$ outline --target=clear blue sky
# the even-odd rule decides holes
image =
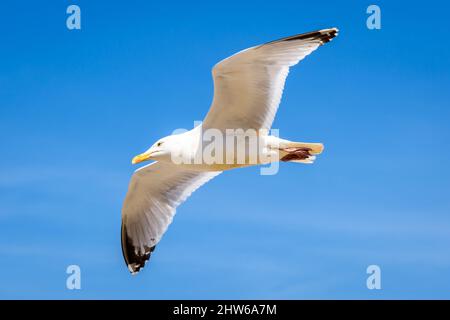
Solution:
[[[450,6],[446,1],[375,1],[382,9],[382,30],[366,29],[366,9],[370,1],[278,1],[274,2],[216,1],[199,5],[184,1],[70,1],[4,1],[0,11],[0,229],[0,298],[431,298],[450,298],[450,148],[450,64],[448,14]],[[133,169],[129,159],[177,128],[190,128],[207,113],[212,96],[211,66],[241,49],[285,36],[333,26],[340,27],[340,36],[308,57],[290,73],[274,127],[287,139],[325,142],[326,151],[313,166],[283,163],[277,176],[260,176],[258,167],[224,173],[194,194],[178,211],[177,215],[144,271],[132,278],[123,263],[120,246],[121,207]],[[65,27],[67,5],[78,4],[82,11],[82,31],[70,31]],[[65,289],[67,265],[78,264],[82,271],[82,289],[76,292]],[[375,263],[382,269],[382,291],[366,289],[366,268]]]

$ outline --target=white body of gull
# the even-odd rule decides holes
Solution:
[[[268,134],[278,108],[289,69],[320,46],[334,38],[338,31],[335,27],[289,37],[244,50],[221,61],[213,68],[214,88],[214,98],[208,114],[201,125],[185,133],[173,135],[160,139],[145,152],[132,159],[133,164],[148,160],[156,161],[137,170],[132,177],[122,210],[122,251],[128,268],[132,274],[136,274],[144,265],[172,221],[177,207],[198,188],[225,170],[277,161],[312,163],[316,155],[322,153],[323,145],[319,143],[306,143],[284,140]],[[203,158],[206,147],[203,143],[205,132],[222,133],[226,139],[232,131],[234,137],[254,130],[256,139],[252,142],[259,146],[257,158],[251,156],[251,144],[249,139],[244,139],[244,155],[241,159],[235,146],[224,143],[218,147],[214,153],[214,162]]]

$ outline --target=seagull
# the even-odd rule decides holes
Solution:
[[[171,223],[177,208],[183,202],[199,187],[226,170],[281,161],[285,162],[312,163],[325,147],[320,143],[295,142],[279,138],[269,133],[282,96],[283,89],[289,69],[321,46],[338,35],[338,28],[329,28],[288,37],[245,49],[217,63],[212,70],[214,85],[214,97],[208,113],[202,123],[190,131],[174,134],[158,140],[147,151],[132,158],[132,165],[149,160],[153,162],[136,170],[132,176],[122,209],[121,243],[123,256],[129,271],[134,275],[142,269]],[[212,136],[232,137],[244,142],[240,147],[219,144],[215,151],[211,153],[214,159],[199,159],[198,155],[204,155],[207,147],[203,144],[207,131]],[[250,139],[245,140],[245,134],[254,129],[256,139],[252,141],[260,146],[257,157],[250,158]],[[239,150],[245,150],[244,155],[239,159]]]

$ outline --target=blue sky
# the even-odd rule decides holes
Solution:
[[[442,1],[376,1],[382,12],[382,30],[367,30],[366,23],[368,1],[278,1],[274,3],[231,1],[200,4],[173,1],[168,4],[160,1],[40,1],[6,1],[1,4],[0,104],[0,298],[139,298],[271,298],[276,299],[341,298],[450,298],[450,151],[447,147],[450,136],[450,48],[447,40],[449,3]],[[137,277],[131,277],[123,263],[120,246],[120,210],[133,169],[129,159],[177,128],[190,128],[207,113],[212,96],[211,67],[218,61],[244,48],[286,36],[332,26],[340,27],[340,36],[292,69],[274,126],[287,139],[325,142],[326,150],[313,166],[283,163],[277,176],[261,176],[257,167],[224,173],[196,192],[181,208],[146,268]],[[78,264],[82,271],[82,290],[72,291],[65,289],[67,265]],[[82,30],[69,31],[66,27],[66,7],[72,3],[81,6]],[[381,266],[382,290],[366,289],[366,267],[372,264]]]

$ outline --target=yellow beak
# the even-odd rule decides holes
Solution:
[[[141,154],[140,154],[136,156],[132,159],[132,164],[136,164],[150,159],[151,154],[149,153],[143,153]]]

